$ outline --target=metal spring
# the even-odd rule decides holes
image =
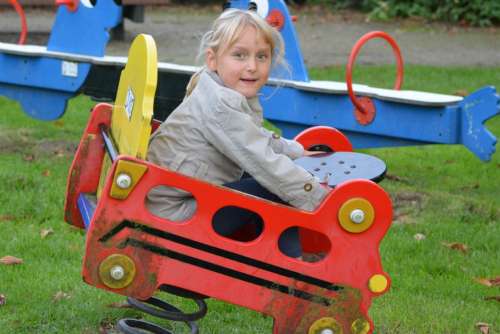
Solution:
[[[199,330],[195,321],[200,319],[206,315],[207,310],[207,306],[204,300],[206,296],[200,295],[184,289],[171,286],[161,286],[160,290],[180,297],[193,300],[198,305],[198,310],[192,313],[186,313],[172,305],[156,297],[152,297],[144,301],[140,301],[134,298],[128,297],[127,300],[131,306],[143,312],[151,315],[157,317],[173,321],[178,321],[185,322],[190,329],[190,334],[198,334]],[[174,333],[160,326],[144,320],[136,319],[126,318],[118,321],[117,325],[117,329],[123,333],[128,334],[142,334],[146,333],[163,334],[174,334]]]

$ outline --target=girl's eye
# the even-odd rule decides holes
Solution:
[[[266,54],[258,54],[257,57],[258,60],[261,61],[265,61],[267,60],[269,56]]]
[[[246,54],[238,52],[234,53],[233,52],[233,57],[236,59],[240,60],[244,60],[246,58]]]

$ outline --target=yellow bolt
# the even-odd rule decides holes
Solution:
[[[368,321],[365,320],[360,318],[354,321],[351,326],[351,332],[354,334],[366,334],[368,333],[370,329],[370,325]]]
[[[338,215],[339,222],[343,229],[349,232],[354,233],[360,233],[365,231],[370,228],[374,221],[375,217],[375,212],[374,208],[371,203],[367,200],[363,198],[352,198],[343,203],[339,210]]]
[[[380,293],[386,290],[388,285],[388,281],[386,277],[385,276],[380,274],[376,274],[369,279],[368,286],[371,292],[376,293]]]
[[[135,277],[136,273],[136,269],[135,264],[132,259],[124,255],[118,254],[112,254],[102,261],[99,267],[99,276],[103,284],[110,288],[115,289],[121,289],[126,287],[131,284]]]
[[[325,317],[317,320],[313,323],[309,329],[308,334],[343,334],[343,331],[341,327],[337,322],[336,320],[330,317]]]

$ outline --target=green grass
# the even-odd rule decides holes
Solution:
[[[477,322],[490,323],[490,333],[498,333],[500,326],[500,302],[483,300],[487,296],[500,296],[499,287],[486,287],[475,282],[474,278],[500,276],[500,154],[496,153],[490,163],[482,163],[463,147],[433,145],[418,147],[364,150],[385,159],[390,175],[381,184],[394,199],[395,220],[381,247],[384,268],[392,277],[392,288],[388,293],[375,300],[370,312],[377,327],[377,333],[480,333],[474,327]],[[133,310],[110,308],[109,303],[122,301],[123,297],[88,286],[82,282],[80,272],[84,246],[84,233],[62,222],[66,178],[73,150],[79,139],[93,102],[84,96],[71,100],[68,111],[62,119],[54,122],[36,121],[24,115],[16,104],[0,97],[0,257],[11,255],[24,259],[24,263],[16,266],[0,266],[0,293],[7,297],[7,304],[0,307],[0,333],[99,333],[100,328],[108,327],[120,318],[141,315]],[[435,68],[420,66],[408,66],[404,88],[451,94],[458,92],[471,92],[485,85],[500,87],[500,68]],[[251,311],[210,299],[208,316],[199,323],[203,333],[272,333],[272,320]],[[392,87],[395,75],[392,66],[382,67],[358,67],[355,73],[355,81],[379,87]],[[312,70],[310,75],[316,79],[343,80],[343,69],[333,67]],[[444,247],[441,242],[459,242],[467,245],[470,249],[466,254]],[[500,117],[488,122],[488,128],[500,138]],[[43,239],[39,236],[42,229],[53,229],[53,234]],[[59,291],[69,294],[69,298],[53,299]],[[416,241],[413,236],[418,233],[425,234],[426,240]],[[176,326],[177,333],[188,333],[182,326]],[[186,303],[185,308],[192,309],[192,305]]]

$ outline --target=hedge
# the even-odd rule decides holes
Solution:
[[[385,20],[398,17],[421,17],[421,18],[482,27],[496,25],[500,25],[500,0],[399,0],[356,0],[345,0],[341,1],[332,1],[335,6],[349,6],[364,10],[368,12],[370,17]],[[312,2],[321,2],[312,0]]]

